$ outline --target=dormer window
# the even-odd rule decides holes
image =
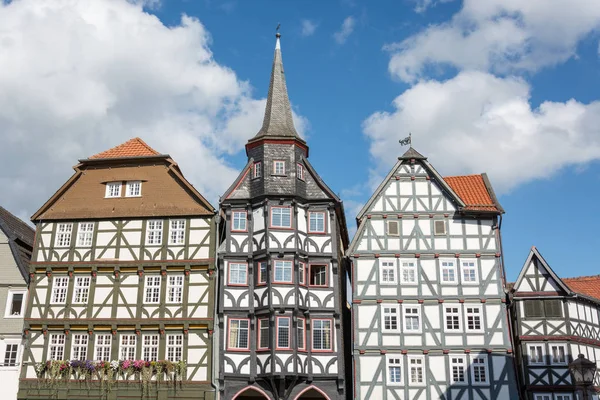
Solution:
[[[126,197],[137,197],[141,196],[141,181],[128,181],[126,187],[127,185]]]
[[[304,166],[301,164],[297,164],[297,178],[301,180],[303,180],[305,179],[304,174]]]
[[[120,182],[107,182],[106,187],[105,198],[117,198],[121,196],[121,189],[122,183]]]
[[[276,160],[274,161],[273,162],[273,174],[276,175],[285,175],[285,161],[281,160]]]
[[[262,167],[262,163],[260,162],[256,162],[253,164],[252,175],[252,179],[258,178],[261,177],[262,173],[261,168]]]

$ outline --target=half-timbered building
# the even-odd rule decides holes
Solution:
[[[577,399],[575,386],[567,365],[581,355],[600,366],[600,276],[595,276],[572,278],[559,278],[537,249],[533,247],[518,277],[511,290],[511,302],[510,306],[515,340],[515,353],[518,364],[519,383],[526,400],[573,400]],[[600,377],[596,376],[595,387],[596,391],[600,391]]]
[[[424,157],[411,147],[398,161],[357,216],[358,229],[347,253],[352,263],[354,395],[355,399],[379,399],[426,400],[509,399],[517,393],[505,296],[500,233],[502,209],[485,174],[443,178]]]
[[[219,288],[218,313],[222,354],[220,361],[220,388],[224,399],[264,398],[269,399],[298,399],[303,398],[341,399],[346,397],[345,381],[344,340],[342,309],[345,303],[342,292],[344,275],[343,255],[348,242],[344,213],[341,201],[319,176],[308,160],[309,147],[295,129],[284,75],[278,34],[263,125],[259,132],[246,145],[248,161],[239,176],[222,197],[220,205]]]
[[[26,343],[19,395],[20,399],[47,398],[102,398],[106,395],[113,399],[149,397],[165,399],[176,394],[178,398],[214,399],[216,384],[212,382],[212,339],[214,300],[214,256],[215,246],[214,209],[184,177],[177,163],[168,155],[158,153],[137,137],[114,148],[79,161],[72,176],[32,217],[37,229],[30,271],[31,286],[24,331]],[[75,383],[86,380],[86,385]]]

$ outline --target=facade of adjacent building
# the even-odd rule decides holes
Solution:
[[[167,155],[160,154],[136,137],[114,148],[79,161],[72,176],[32,217],[37,229],[30,271],[30,296],[27,306],[24,332],[26,343],[18,399],[55,398],[155,398],[214,399],[212,331],[213,327],[214,292],[215,210],[184,177],[176,162]]]
[[[264,398],[269,399],[346,399],[344,343],[348,338],[343,329],[344,285],[344,253],[348,240],[342,202],[325,184],[308,161],[308,146],[295,130],[285,82],[278,34],[263,127],[246,145],[248,162],[239,176],[222,197],[220,207],[220,242],[218,255],[219,283],[218,313],[222,354],[219,363],[219,377],[221,393],[224,399]]]
[[[515,341],[515,353],[518,364],[519,381],[525,400],[576,400],[576,390],[567,365],[581,355],[600,366],[600,276],[572,278],[561,278],[556,275],[537,249],[533,247],[511,291],[512,300],[510,305]],[[596,376],[595,390],[600,392],[600,378]]]
[[[2,382],[2,398],[10,400],[16,399],[17,395],[23,350],[23,328],[26,302],[27,298],[27,284],[29,276],[29,265],[34,239],[34,230],[25,223],[5,209],[0,206],[0,358],[0,382]]]
[[[502,209],[485,174],[443,178],[424,157],[411,147],[397,162],[357,217],[358,229],[347,253],[352,262],[354,399],[458,400],[483,399],[491,400],[517,398],[517,389],[508,319],[500,233]]]

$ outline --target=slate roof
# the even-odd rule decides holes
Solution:
[[[23,278],[27,281],[29,272],[29,265],[31,257],[35,234],[34,229],[4,208],[0,206],[0,228],[8,238],[12,254]]]
[[[461,198],[466,205],[465,210],[478,211],[483,211],[502,212],[502,209],[492,197],[495,197],[493,193],[490,193],[491,187],[485,181],[485,175],[480,175],[452,176],[443,178],[457,195]]]
[[[600,275],[596,275],[594,276],[585,276],[569,278],[563,278],[562,281],[574,292],[580,294],[600,300]]]
[[[107,150],[89,157],[91,159],[123,158],[151,156],[157,156],[159,153],[146,144],[143,140],[136,136],[135,138],[131,139],[126,142]]]

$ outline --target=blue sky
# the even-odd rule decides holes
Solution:
[[[595,252],[600,245],[595,227],[598,219],[593,211],[600,181],[600,80],[599,47],[600,11],[583,0],[532,0],[523,5],[518,1],[401,0],[372,2],[353,0],[309,1],[205,1],[173,0],[128,2],[115,0],[97,3],[60,1],[42,6],[32,0],[24,0],[1,5],[0,59],[0,126],[7,144],[0,152],[3,174],[0,179],[12,196],[2,195],[1,202],[21,216],[31,215],[69,175],[74,161],[139,135],[160,151],[172,154],[190,180],[215,202],[245,163],[244,142],[256,133],[261,121],[273,54],[275,26],[281,23],[283,57],[289,93],[297,120],[311,147],[310,160],[325,180],[344,199],[352,227],[355,214],[404,149],[396,141],[412,131],[415,148],[425,154],[442,175],[488,172],[504,208],[503,239],[508,280],[515,280],[532,244],[537,247],[560,276],[598,274]]]

